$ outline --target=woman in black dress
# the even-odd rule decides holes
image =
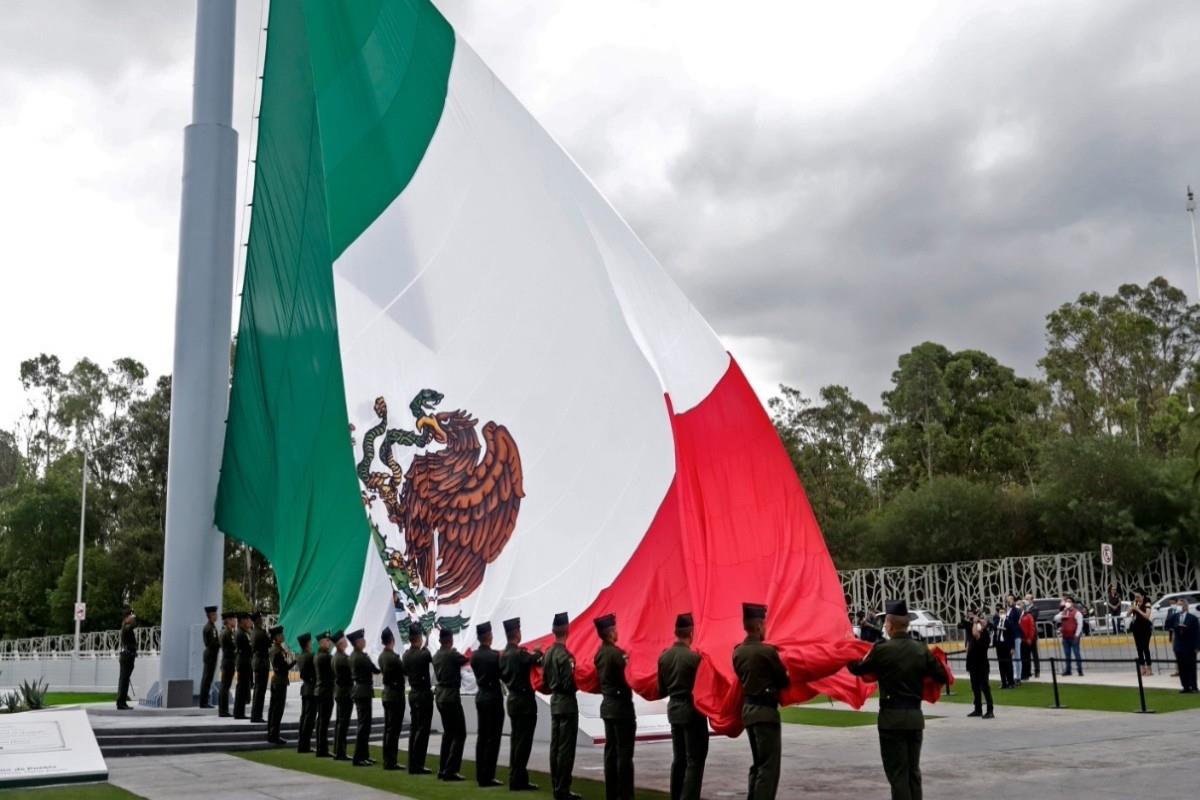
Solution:
[[[972,616],[967,632],[966,663],[973,695],[974,709],[968,716],[989,719],[994,718],[993,701],[989,682],[990,672],[989,651],[992,627],[981,614]],[[986,701],[986,714],[983,710],[983,701]]]
[[[1150,604],[1144,592],[1140,590],[1135,590],[1131,613],[1130,629],[1134,639],[1137,657],[1137,662],[1144,676],[1152,675],[1151,663],[1150,642],[1153,630],[1150,608]]]

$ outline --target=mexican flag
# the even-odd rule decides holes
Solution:
[[[217,513],[219,529],[264,553],[276,572],[286,633],[365,627],[371,640],[411,619],[456,630],[460,649],[473,646],[475,624],[522,616],[527,640],[547,635],[554,612],[566,611],[577,621],[571,641],[585,688],[597,643],[590,619],[614,611],[636,690],[652,698],[657,657],[672,642],[675,614],[691,611],[697,622],[696,646],[709,656],[697,700],[720,730],[736,730],[731,651],[741,637],[741,602],[768,603],[768,639],[781,647],[794,679],[791,700],[822,692],[860,703],[867,690],[840,667],[862,647],[852,639],[842,588],[793,466],[746,378],[706,322],[597,189],[428,1],[310,1],[271,4],[250,236]]]

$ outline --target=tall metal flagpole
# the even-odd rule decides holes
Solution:
[[[79,545],[77,565],[77,593],[75,606],[74,657],[77,661],[80,651],[81,617],[79,612],[82,602],[83,574],[85,543],[86,494],[88,477],[88,452],[85,446],[83,450],[81,500],[79,535]]]
[[[1200,246],[1198,246],[1195,216],[1195,212],[1196,206],[1193,192],[1189,184],[1187,188],[1187,203],[1186,208],[1190,218],[1193,247],[1194,265],[1196,273],[1198,294],[1197,295],[1197,302],[1200,302]]]
[[[192,122],[185,130],[168,474],[159,687],[163,706],[191,705],[201,666],[203,605],[220,604],[223,579],[223,540],[213,520],[228,398],[235,231],[237,134],[232,127],[232,107],[236,0],[197,0]]]

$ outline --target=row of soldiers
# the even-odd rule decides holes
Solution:
[[[298,752],[352,762],[354,766],[374,766],[369,750],[375,675],[381,675],[384,718],[382,768],[426,776],[426,754],[435,704],[443,721],[437,778],[450,782],[466,780],[460,773],[467,729],[460,694],[463,667],[471,666],[477,687],[476,779],[481,787],[501,786],[496,770],[505,716],[510,719],[509,790],[536,790],[527,773],[538,709],[530,672],[540,664],[551,710],[550,776],[555,800],[580,798],[572,789],[578,721],[574,657],[566,645],[571,623],[566,613],[555,614],[552,627],[555,642],[545,651],[523,648],[520,618],[504,620],[506,648],[495,651],[490,621],[475,626],[479,645],[469,658],[455,650],[452,632],[441,629],[436,653],[426,648],[424,627],[413,622],[408,629],[409,647],[400,656],[390,627],[381,633],[382,652],[376,665],[366,652],[365,631],[320,633],[315,654],[310,633],[297,637],[302,651],[292,659],[278,625],[260,636],[261,622],[251,613],[226,613],[224,630],[217,639],[222,657],[219,714],[228,717],[229,688],[236,668],[238,685],[233,717],[243,718],[251,683],[255,688],[251,719],[261,721],[260,686],[265,693],[266,675],[256,675],[256,642],[269,641],[265,663],[271,674],[271,700],[266,721],[269,742],[286,745],[279,732],[292,667],[299,668],[301,703]],[[875,675],[881,683],[880,750],[894,797],[920,797],[920,683],[926,675],[947,679],[926,648],[906,638],[907,610],[898,604],[888,609],[888,631],[894,644],[880,645],[863,662],[849,665],[854,673]],[[766,800],[777,795],[781,757],[780,694],[790,683],[777,649],[764,641],[767,606],[743,603],[744,640],[734,648],[733,665],[743,693],[742,719],[753,752],[748,785],[749,800]],[[669,791],[673,800],[699,799],[708,749],[709,721],[695,706],[693,691],[701,657],[692,647],[694,621],[691,614],[677,615],[674,643],[658,660],[658,691],[667,701],[673,751]],[[604,774],[606,799],[632,800],[634,793],[634,749],[636,717],[626,670],[628,655],[619,647],[615,614],[593,620],[601,644],[594,660],[602,696],[600,714],[605,727]],[[399,765],[399,740],[405,709],[405,684],[411,717],[406,766]],[[205,632],[205,678],[211,682],[208,651],[215,610],[206,609],[211,617]],[[352,709],[357,722],[353,756],[346,755]],[[885,731],[885,720],[895,721],[903,733]],[[329,728],[336,708],[332,747]]]

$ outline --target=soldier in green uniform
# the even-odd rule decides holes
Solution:
[[[537,785],[529,782],[527,767],[536,726],[537,706],[530,678],[531,668],[542,662],[542,653],[521,647],[521,625],[519,617],[503,621],[507,640],[507,645],[500,658],[500,670],[501,678],[508,690],[507,709],[511,724],[509,769],[509,789],[516,791],[538,789]]]
[[[334,701],[336,708],[336,720],[334,732],[334,761],[348,761],[347,750],[347,743],[350,720],[353,707],[352,691],[353,687],[353,675],[347,650],[348,642],[342,631],[338,631],[334,636],[336,651],[332,660],[335,680],[334,693]]]
[[[301,699],[301,708],[298,738],[298,753],[312,753],[311,743],[313,731],[315,727],[317,710],[314,696],[316,677],[314,658],[311,648],[311,634],[306,632],[296,638],[302,652],[295,659],[301,681],[300,695]]]
[[[409,700],[411,714],[407,769],[411,775],[426,775],[432,773],[425,765],[433,711],[433,698],[430,676],[432,656],[424,645],[424,631],[420,622],[412,622],[408,634],[410,645],[402,657],[403,668],[410,687]]]
[[[945,670],[924,643],[912,639],[908,634],[909,621],[906,603],[901,600],[886,604],[885,630],[889,638],[877,643],[864,660],[848,663],[849,672],[856,675],[873,675],[879,682],[879,709],[877,723],[882,763],[889,783],[893,800],[922,800],[922,781],[919,762],[925,724],[921,708],[924,680],[927,676],[944,684],[949,680]]]
[[[119,710],[130,710],[129,699],[129,692],[132,674],[137,656],[137,644],[135,631],[136,623],[136,617],[131,608],[124,608],[122,618],[122,627],[120,633],[119,672],[118,693],[115,707]]]
[[[295,662],[289,659],[289,654],[283,643],[283,629],[280,625],[270,628],[268,634],[272,643],[268,656],[271,667],[271,694],[267,720],[267,742],[277,745],[284,745],[288,742],[281,735],[281,725],[290,678],[289,673]]]
[[[577,800],[581,796],[571,790],[578,729],[578,709],[574,657],[567,647],[567,638],[569,631],[569,616],[565,611],[555,614],[552,626],[555,642],[545,653],[544,660],[543,685],[551,694],[551,715],[550,772],[554,800]]]
[[[364,629],[360,629],[347,635],[354,649],[350,659],[353,682],[352,696],[356,712],[357,727],[355,749],[353,759],[353,766],[371,766],[376,763],[370,756],[369,742],[372,725],[374,689],[374,676],[380,672],[365,650],[366,644]]]
[[[633,705],[632,692],[625,674],[628,656],[616,643],[618,639],[615,614],[609,614],[593,620],[602,644],[594,659],[602,695],[600,714],[605,726],[604,770],[606,800],[632,800],[634,791],[634,773],[633,760],[636,731],[636,716]]]
[[[220,684],[218,696],[218,717],[230,717],[229,705],[230,693],[235,671],[237,651],[235,633],[237,614],[231,611],[225,611],[222,616],[224,626],[220,636],[221,661]]]
[[[466,724],[460,696],[461,680],[461,670],[467,663],[467,659],[453,647],[453,633],[446,629],[441,629],[439,637],[439,650],[433,655],[432,664],[436,678],[435,701],[442,723],[442,730],[438,776],[440,780],[451,782],[464,781],[465,777],[460,774],[466,735]]]
[[[204,609],[207,617],[207,621],[202,632],[203,648],[202,663],[203,669],[199,692],[199,707],[205,709],[213,707],[210,702],[211,689],[214,678],[220,646],[217,624],[217,606],[206,606]]]
[[[382,677],[382,703],[384,715],[384,730],[382,746],[384,770],[399,770],[398,759],[398,745],[405,707],[405,677],[401,658],[395,651],[395,638],[391,628],[385,628],[380,637],[385,650],[380,654],[378,663]]]
[[[695,708],[693,693],[697,673],[701,660],[700,654],[691,648],[694,631],[694,620],[690,613],[678,614],[675,626],[676,643],[663,652],[658,661],[658,688],[660,696],[669,698],[667,716],[671,727],[673,755],[670,782],[670,800],[699,800],[709,743],[708,719]]]
[[[491,647],[493,639],[492,626],[489,621],[476,625],[476,634],[479,645],[472,655],[470,663],[476,682],[477,737],[475,754],[476,764],[476,778],[479,786],[486,787],[503,785],[495,776],[505,716],[499,669],[499,653]]]
[[[250,614],[246,612],[238,612],[238,630],[235,638],[236,656],[237,686],[235,696],[233,715],[235,719],[246,719],[246,707],[251,695],[251,689],[253,681],[251,639],[250,641],[251,619]]]
[[[776,796],[780,774],[781,752],[781,724],[779,710],[779,693],[789,685],[788,675],[776,648],[764,641],[767,606],[743,603],[743,627],[746,634],[745,640],[734,648],[733,666],[742,688],[743,696],[742,720],[750,743],[752,754],[752,765],[749,771],[748,800],[773,800]]]
[[[335,675],[331,651],[334,638],[331,632],[325,631],[320,634],[318,641],[318,651],[314,659],[316,678],[315,692],[316,714],[316,742],[315,755],[320,758],[331,757],[329,746],[329,728],[334,706]]]
[[[260,611],[254,611],[250,617],[254,627],[251,635],[253,682],[253,698],[250,716],[251,723],[262,723],[267,721],[263,717],[270,674],[270,655],[271,639],[263,625],[262,615]]]

